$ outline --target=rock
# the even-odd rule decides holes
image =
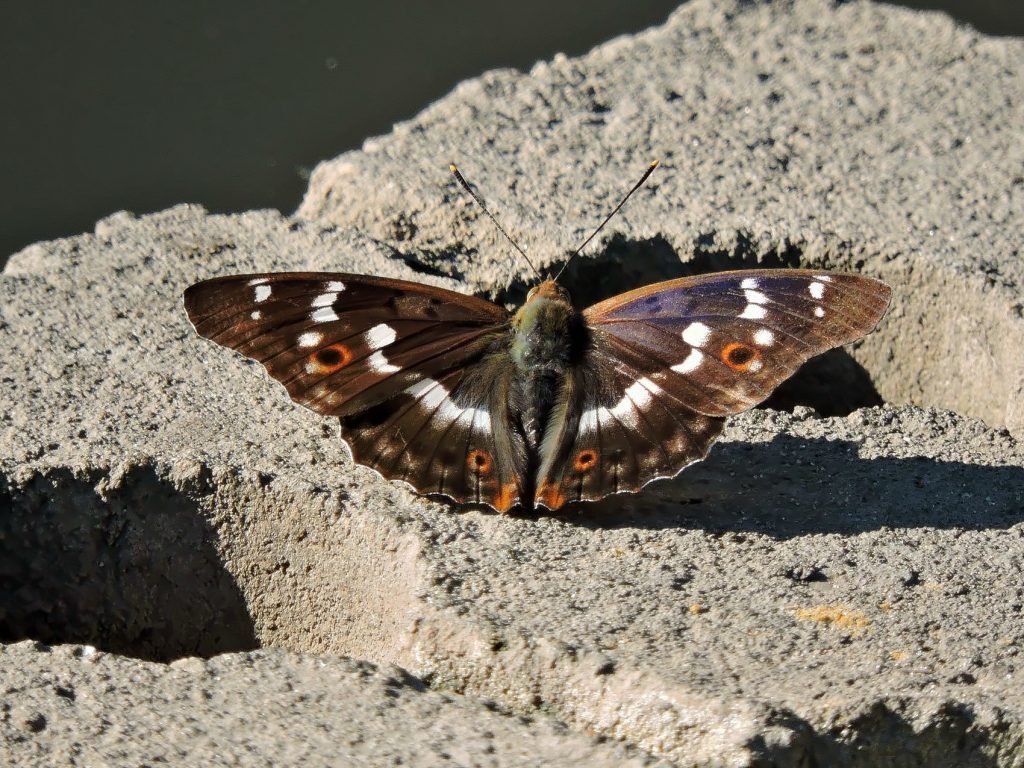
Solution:
[[[0,282],[0,510],[0,632],[55,644],[52,654],[21,644],[4,649],[22,665],[1,665],[11,711],[3,748],[49,757],[89,739],[89,724],[56,710],[142,679],[125,711],[178,717],[160,689],[203,700],[203,676],[224,675],[235,689],[291,702],[268,717],[227,698],[196,708],[196,749],[209,734],[230,733],[233,754],[282,761],[305,746],[236,732],[260,716],[269,734],[290,733],[296,717],[351,719],[367,741],[387,727],[400,749],[437,718],[468,725],[463,737],[501,757],[504,743],[535,747],[538,762],[661,758],[677,765],[852,764],[858,760],[933,765],[1014,765],[1024,729],[1017,659],[1024,636],[1019,582],[1024,552],[1024,449],[1020,446],[1022,362],[1020,172],[1024,43],[982,37],[939,16],[862,3],[696,3],[682,7],[664,27],[606,44],[581,59],[557,58],[528,74],[496,71],[469,82],[393,133],[320,167],[295,218],[264,211],[221,217],[187,205],[142,218],[120,213],[97,224],[95,233],[33,246],[12,257]],[[542,265],[558,263],[617,200],[654,155],[665,165],[567,275],[583,303],[643,282],[711,268],[788,264],[858,270],[887,279],[896,289],[894,308],[877,332],[790,392],[794,415],[764,409],[735,418],[712,456],[673,480],[555,517],[503,517],[423,499],[349,462],[334,424],[299,408],[255,366],[194,336],[180,307],[181,290],[202,277],[255,270],[332,269],[411,278],[509,300],[520,298],[529,275],[445,171],[453,158]],[[395,677],[408,727],[358,709],[360,696],[382,697],[381,674]],[[94,677],[62,643],[90,643],[110,666]],[[629,755],[559,730],[550,719],[633,748]],[[482,700],[535,720],[527,726],[487,711]],[[168,668],[112,656],[109,652],[158,661],[203,656]],[[142,739],[132,758],[153,759],[154,737]],[[407,670],[383,673],[337,654]],[[336,687],[333,718],[318,702]]]
[[[542,716],[529,721],[503,713],[495,704],[425,690],[421,682],[400,669],[329,656],[312,657],[272,650],[223,655],[207,660],[186,657],[167,666],[69,645],[52,649],[25,642],[0,649],[0,681],[7,702],[16,702],[13,717],[0,716],[0,757],[5,765],[63,764],[108,765],[282,765],[325,766],[461,765],[486,766],[558,765],[575,766],[638,766],[650,764],[616,744],[601,744]],[[28,721],[18,711],[31,711]]]

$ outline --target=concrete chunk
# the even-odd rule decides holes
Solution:
[[[870,4],[797,0],[767,4],[693,2],[658,29],[612,42],[579,59],[556,58],[526,74],[501,71],[472,80],[395,131],[319,168],[296,218],[267,211],[220,217],[188,205],[140,218],[121,213],[98,223],[94,233],[32,246],[11,258],[0,282],[0,632],[8,639],[31,638],[56,645],[52,656],[25,644],[6,647],[4,749],[44,762],[89,732],[77,719],[58,738],[53,706],[30,694],[52,669],[72,675],[66,642],[155,661],[204,656],[169,668],[108,656],[110,685],[195,693],[202,675],[221,674],[236,687],[280,702],[304,692],[316,703],[284,707],[270,734],[307,710],[322,718],[328,690],[343,690],[339,713],[419,750],[416,717],[466,723],[471,755],[529,732],[539,762],[662,760],[678,765],[1021,765],[1024,719],[1018,659],[1023,642],[1024,454],[1020,441],[1024,374],[1020,194],[1023,43],[982,37],[941,17]],[[878,333],[831,361],[828,375],[798,378],[792,415],[762,409],[735,419],[708,460],[636,497],[618,497],[560,516],[509,518],[422,499],[349,462],[335,424],[297,407],[258,367],[193,335],[180,305],[181,290],[199,278],[236,272],[326,269],[405,277],[514,301],[523,294],[525,271],[446,173],[454,158],[541,264],[557,263],[600,219],[654,155],[665,165],[566,279],[583,304],[648,281],[714,268],[780,264],[858,270],[887,279],[897,295]],[[358,698],[384,696],[383,674],[396,678],[410,726],[358,709]],[[219,700],[198,715],[197,734],[234,733],[249,710]],[[420,692],[410,678],[334,658],[340,654],[403,668],[435,692]],[[124,697],[124,707],[178,718],[184,708]],[[251,748],[271,762],[303,746],[260,741]],[[534,722],[518,725],[478,703],[489,700]],[[633,752],[595,744],[574,731],[623,741]],[[152,755],[148,735],[133,756]]]

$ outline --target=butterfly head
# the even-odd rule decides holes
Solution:
[[[568,291],[562,286],[552,279],[548,279],[533,288],[528,292],[526,302],[528,303],[543,299],[544,300],[560,302],[572,306],[572,300]]]

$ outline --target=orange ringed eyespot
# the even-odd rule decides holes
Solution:
[[[759,359],[760,354],[757,350],[739,342],[732,342],[724,347],[720,356],[723,363],[735,370],[742,371],[750,370],[755,361]]]
[[[588,449],[579,452],[574,461],[574,467],[576,471],[581,472],[587,471],[595,465],[597,457],[595,451]]]
[[[487,474],[490,472],[492,463],[490,455],[486,452],[478,449],[470,450],[467,456],[467,465],[471,471],[481,474]]]
[[[336,372],[351,362],[353,358],[351,350],[344,344],[336,343],[320,349],[311,354],[307,366],[307,371],[314,373],[328,374]]]

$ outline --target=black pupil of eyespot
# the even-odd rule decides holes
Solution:
[[[729,355],[731,362],[738,364],[742,364],[750,360],[754,353],[749,348],[743,347],[737,347],[731,351]]]
[[[339,351],[334,349],[325,349],[317,352],[317,357],[320,362],[325,365],[336,365],[341,359],[341,355]]]

